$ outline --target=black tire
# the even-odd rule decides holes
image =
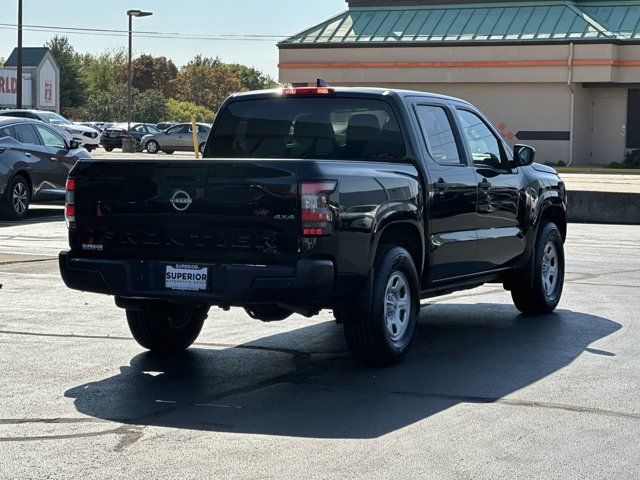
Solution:
[[[157,302],[146,306],[142,309],[127,309],[126,314],[129,327],[134,338],[142,347],[161,354],[174,354],[182,351],[189,347],[197,339],[208,313],[208,307],[178,305],[161,302]]]
[[[203,155],[205,150],[206,142],[201,142],[198,148],[200,155]]]
[[[112,147],[104,147],[104,150],[107,152],[111,152],[115,149]]]
[[[408,351],[415,335],[420,305],[418,275],[412,257],[404,248],[384,245],[379,248],[375,261],[373,272],[373,284],[370,305],[358,305],[354,308],[339,308],[336,317],[343,322],[346,342],[351,353],[365,363],[380,366],[399,362]],[[394,284],[394,279],[400,279],[404,284],[404,292],[410,296],[406,301],[407,307],[404,311],[404,320],[399,320],[400,330],[394,334],[391,326],[387,328],[387,299],[388,289]],[[393,311],[397,312],[399,319],[403,318],[402,309],[398,300]],[[395,299],[402,300],[402,288]]]
[[[20,175],[16,175],[8,184],[4,194],[0,199],[0,216],[6,219],[16,221],[20,220],[26,217],[31,199],[31,190],[26,178]]]
[[[258,304],[245,307],[245,311],[251,318],[266,322],[280,321],[284,320],[292,315],[292,312],[281,307],[275,304]]]
[[[526,314],[548,314],[555,310],[561,298],[565,274],[565,265],[564,246],[561,234],[556,224],[546,221],[541,223],[534,251],[530,260],[531,264],[527,267],[528,271],[533,271],[533,284],[527,281],[514,281],[511,291],[512,298],[517,309]],[[555,249],[555,255],[549,253],[551,249]],[[555,268],[556,274],[552,275]]]
[[[145,149],[148,153],[153,154],[157,154],[160,150],[160,146],[158,142],[154,140],[150,140],[145,144]]]
[[[168,155],[172,155],[175,151],[176,150],[163,150],[163,154],[164,153]]]

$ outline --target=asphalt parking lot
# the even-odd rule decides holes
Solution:
[[[167,360],[144,352],[130,337],[123,314],[110,298],[67,290],[58,275],[55,254],[66,246],[66,231],[59,207],[36,206],[27,221],[19,224],[0,223],[0,478],[452,478],[640,478],[640,301],[640,227],[571,224],[567,249],[568,279],[563,300],[556,314],[536,319],[519,315],[506,292],[494,285],[433,300],[423,309],[417,342],[403,364],[383,369],[366,369],[347,355],[341,329],[328,311],[310,320],[296,315],[281,323],[261,324],[235,309],[227,313],[213,308],[197,344],[185,354]]]

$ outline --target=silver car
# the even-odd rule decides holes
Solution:
[[[192,127],[192,123],[185,123],[176,125],[156,134],[152,134],[142,137],[140,144],[141,149],[153,154],[157,153],[161,151],[167,154],[171,154],[175,151],[194,151],[194,145]],[[198,146],[200,153],[203,153],[205,144],[209,135],[211,129],[210,125],[202,123],[197,124],[198,131],[197,135],[198,139]]]

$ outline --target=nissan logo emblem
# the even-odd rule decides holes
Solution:
[[[190,207],[192,203],[192,199],[188,193],[182,190],[177,190],[173,195],[170,200],[170,202],[175,210],[180,212],[185,211]]]

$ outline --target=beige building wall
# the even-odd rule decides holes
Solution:
[[[537,149],[539,162],[571,162],[575,165],[602,165],[614,161],[622,161],[625,151],[626,105],[627,89],[624,84],[640,84],[640,45],[590,44],[558,44],[554,45],[441,46],[433,47],[297,48],[281,48],[280,53],[280,81],[297,85],[313,84],[316,78],[324,78],[332,85],[401,88],[445,94],[465,99],[485,112],[511,144],[528,143]],[[568,131],[572,140],[544,140],[515,137],[518,132],[552,132],[565,135]],[[607,88],[586,88],[593,84],[612,85]]]

